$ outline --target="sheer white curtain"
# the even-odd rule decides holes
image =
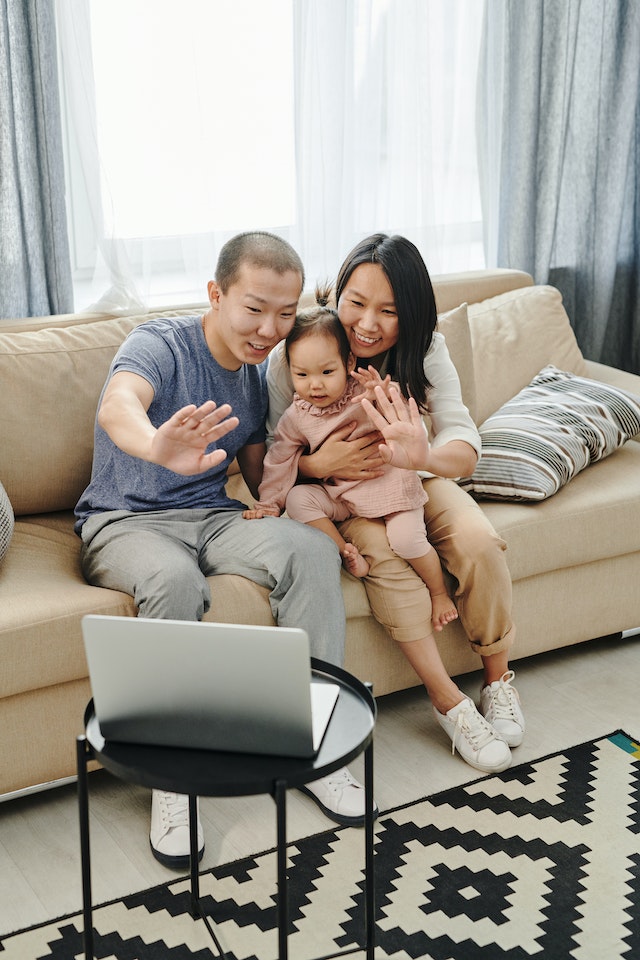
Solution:
[[[476,0],[153,0],[56,0],[67,135],[68,199],[73,245],[77,310],[94,304],[115,311],[201,300],[222,242],[240,229],[270,229],[289,239],[304,258],[310,288],[316,280],[334,276],[343,256],[358,239],[373,231],[402,232],[419,246],[433,273],[484,266],[475,142],[475,87],[483,5]]]

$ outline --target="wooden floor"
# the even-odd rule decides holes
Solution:
[[[633,737],[640,737],[638,686],[640,675],[640,635],[595,640],[566,650],[513,663],[527,721],[527,732],[523,745],[514,751],[514,763],[531,760],[620,728]],[[2,934],[81,909],[78,826],[75,787],[71,784],[0,804],[0,930]],[[380,698],[375,741],[375,794],[382,811],[481,776],[457,756],[453,757],[446,737],[433,721],[427,697],[421,687]],[[176,876],[152,859],[148,843],[150,795],[147,790],[124,785],[102,770],[90,776],[91,828],[94,904],[169,880]],[[275,819],[272,799],[266,797],[201,800],[201,814],[207,840],[203,868],[275,846]],[[288,837],[293,840],[331,826],[310,800],[293,790],[288,799]],[[477,699],[480,673],[459,678],[461,689]],[[361,760],[350,767],[356,776],[362,774]]]

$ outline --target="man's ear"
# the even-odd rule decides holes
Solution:
[[[220,299],[221,291],[218,284],[215,280],[210,280],[207,286],[208,296],[209,302],[212,307],[218,304]]]

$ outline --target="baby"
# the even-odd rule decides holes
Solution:
[[[295,391],[293,402],[280,419],[274,435],[274,441],[265,457],[263,478],[259,488],[259,502],[243,514],[246,519],[279,516],[285,508],[289,517],[313,526],[330,536],[338,547],[345,568],[353,577],[364,578],[369,572],[369,564],[353,544],[345,541],[335,524],[354,516],[383,517],[391,548],[410,564],[427,586],[431,595],[433,628],[439,631],[459,615],[447,592],[438,555],[427,540],[423,509],[427,498],[417,473],[387,464],[382,476],[363,480],[347,480],[329,477],[321,483],[297,483],[300,455],[316,450],[334,431],[350,422],[357,421],[352,437],[371,432],[374,427],[359,403],[364,397],[373,400],[375,385],[388,389],[390,377],[382,379],[372,366],[366,371],[356,371],[346,334],[335,311],[327,306],[329,290],[317,290],[316,295],[318,306],[299,314],[284,346]]]

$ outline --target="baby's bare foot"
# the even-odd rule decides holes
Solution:
[[[432,622],[433,628],[437,631],[442,631],[443,627],[452,621],[458,618],[458,612],[451,598],[445,593],[431,595],[432,607]]]
[[[347,542],[342,553],[342,560],[346,570],[355,577],[359,578],[363,578],[369,573],[370,565],[353,544]]]

